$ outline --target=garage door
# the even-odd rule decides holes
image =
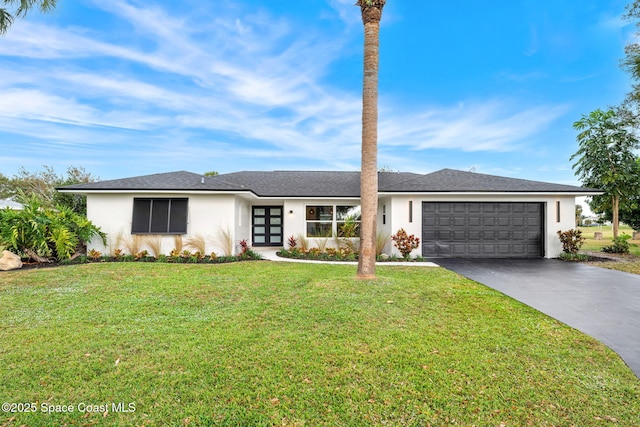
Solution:
[[[543,205],[539,203],[491,203],[469,202],[423,202],[423,256],[432,257],[516,258],[537,257],[543,256]]]

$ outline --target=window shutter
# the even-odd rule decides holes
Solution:
[[[134,198],[133,210],[132,229],[132,233],[148,233],[149,229],[149,225],[151,212],[151,199],[138,199]]]
[[[166,233],[168,228],[169,211],[170,203],[170,199],[154,199],[152,203],[152,216],[151,220],[150,233]]]
[[[171,214],[169,220],[169,233],[173,233],[186,234],[187,230],[188,206],[188,199],[184,198],[185,199],[171,199]]]

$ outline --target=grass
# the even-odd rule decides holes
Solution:
[[[611,226],[593,227],[578,227],[586,241],[581,250],[594,251],[600,251],[605,246],[612,245],[613,233]],[[636,255],[640,255],[640,240],[630,240],[629,243],[636,245],[630,248],[630,253]],[[621,235],[624,233],[633,236],[633,229],[625,225],[620,226],[619,234]],[[594,236],[595,232],[602,232],[602,240],[595,240]]]
[[[586,240],[582,247],[582,251],[592,251],[597,252],[601,251],[603,247],[612,245],[613,233],[611,226],[604,226],[602,227],[579,227]],[[599,262],[592,264],[597,266],[636,274],[640,274],[640,240],[628,240],[631,244],[630,251],[630,255],[625,257],[618,261],[612,262]],[[624,233],[633,236],[633,228],[622,225],[619,232],[621,236]],[[602,240],[595,240],[594,236],[595,232],[602,232],[603,235]]]
[[[94,264],[0,273],[0,399],[4,402],[35,403],[36,413],[0,413],[0,426],[98,425],[287,426],[439,426],[443,425],[480,426],[637,426],[640,422],[640,382],[614,352],[596,341],[505,296],[441,268],[379,267],[377,281],[356,281],[353,266],[258,262],[217,265],[122,263]],[[70,405],[74,412],[42,414],[43,405]],[[112,402],[130,410],[133,403],[135,412],[113,412]],[[88,406],[98,412],[79,412]]]

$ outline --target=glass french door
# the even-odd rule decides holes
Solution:
[[[283,246],[283,206],[254,206],[252,209],[252,246]]]

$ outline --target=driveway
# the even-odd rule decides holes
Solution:
[[[503,293],[597,339],[618,353],[640,379],[640,276],[577,263],[564,262],[550,259],[524,259],[520,260],[504,259],[432,259],[439,265]]]

